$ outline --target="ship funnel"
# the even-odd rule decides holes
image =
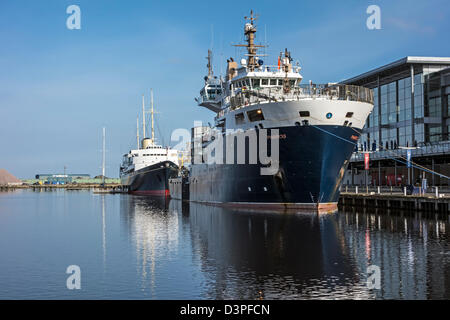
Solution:
[[[227,80],[230,80],[237,76],[237,71],[238,67],[237,62],[235,62],[231,57],[227,64]]]
[[[142,148],[145,149],[146,149],[153,145],[153,140],[150,138],[146,138],[142,139]]]

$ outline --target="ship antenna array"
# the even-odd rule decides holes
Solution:
[[[137,127],[137,149],[140,149],[140,145],[139,130],[139,116],[137,116],[137,123],[136,121]]]
[[[143,122],[143,139],[147,138],[146,137],[146,121],[145,116],[146,112],[145,111],[145,102],[144,93],[142,96],[142,106]]]
[[[208,62],[207,64],[208,72],[208,79],[209,79],[213,78],[213,74],[212,61],[212,52],[209,48],[208,51],[208,56],[206,58]]]
[[[247,44],[238,44],[233,46],[238,47],[243,47],[247,48],[248,63],[248,67],[249,71],[254,71],[259,65],[258,61],[256,61],[257,53],[258,48],[264,48],[266,45],[255,45],[255,34],[257,30],[254,22],[258,19],[258,15],[253,16],[253,10],[251,10],[249,17],[243,17],[250,22],[245,24],[244,32],[246,39]]]
[[[104,186],[105,182],[105,174],[106,158],[106,154],[105,156],[106,150],[106,146],[105,139],[106,141],[105,135],[106,137],[106,130],[104,126],[103,128],[103,145],[102,162],[102,183]]]
[[[150,113],[151,115],[151,139],[153,143],[155,142],[154,123],[154,114],[155,114],[154,110],[153,89],[151,89],[151,108],[150,112],[145,110],[145,96],[143,93],[142,98],[142,115],[143,137],[141,138],[145,139],[146,137],[146,114]],[[137,119],[137,142],[138,150],[140,146],[139,133],[139,116]]]
[[[151,138],[153,143],[155,142],[154,125],[154,106],[153,93],[153,89],[151,89]]]

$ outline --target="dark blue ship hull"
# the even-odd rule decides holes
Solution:
[[[256,208],[261,207],[277,209],[281,208],[308,209],[331,211],[336,209],[340,194],[339,189],[350,158],[360,134],[358,130],[343,126],[311,126],[278,127],[280,133],[279,146],[279,169],[275,175],[261,175],[261,164],[215,164],[194,164],[191,169],[189,181],[190,200],[194,201],[225,205]],[[248,153],[248,143],[246,147]]]
[[[134,194],[164,196],[169,196],[169,179],[177,177],[178,173],[178,166],[170,161],[164,161],[151,166],[146,167],[126,175],[122,176],[122,184],[128,186],[128,192]]]

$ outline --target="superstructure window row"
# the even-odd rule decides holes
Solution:
[[[243,79],[235,82],[234,85],[236,88],[249,87],[251,83],[251,86],[253,88],[269,86],[282,87],[284,79],[262,78],[259,78],[255,79]],[[294,79],[289,79],[289,86],[293,88],[296,84],[296,80]]]

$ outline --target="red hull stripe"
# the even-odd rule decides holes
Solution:
[[[134,191],[130,191],[131,194],[142,195],[153,195],[164,196],[168,196],[170,195],[169,190],[165,189],[167,190],[146,190],[138,191],[140,190]]]

